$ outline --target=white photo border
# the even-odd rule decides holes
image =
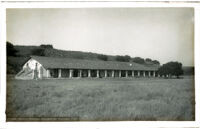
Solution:
[[[13,128],[18,129],[25,129],[29,128],[34,129],[46,128],[51,129],[60,128],[58,129],[67,128],[88,128],[86,129],[95,128],[99,129],[108,128],[115,128],[119,129],[124,128],[131,128],[135,127],[140,128],[170,128],[200,128],[200,3],[196,2],[130,2],[114,1],[100,2],[94,1],[80,2],[57,2],[53,1],[49,2],[11,2],[2,1],[0,4],[0,128],[11,129]],[[160,7],[158,8],[170,7],[168,8],[175,7],[179,7],[194,8],[194,29],[194,44],[195,66],[195,99],[196,103],[195,108],[195,121],[125,121],[115,122],[117,121],[109,122],[6,122],[6,113],[5,115],[6,107],[6,9],[9,8],[108,8],[113,8],[143,8],[150,7],[148,8]]]

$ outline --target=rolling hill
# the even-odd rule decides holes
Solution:
[[[16,56],[8,56],[7,59],[7,68],[8,66],[7,72],[9,73],[16,74],[21,68],[24,63],[28,60],[30,56],[35,54],[41,56],[39,55],[50,57],[57,57],[70,58],[79,59],[96,60],[103,60],[99,58],[99,56],[104,54],[93,53],[91,52],[73,51],[61,50],[53,48],[53,46],[49,47],[45,48],[47,47],[37,46],[21,46],[17,45],[13,48],[17,50]],[[105,56],[106,56],[108,61],[116,61],[116,57],[118,56],[106,55],[104,55]],[[145,65],[152,65],[152,64],[148,62],[147,61]],[[132,61],[132,58],[130,58],[130,61]],[[46,46],[48,46],[47,44]]]
[[[7,73],[14,74],[18,73],[20,70],[22,66],[29,58],[33,53],[37,55],[38,54],[42,54],[42,56],[53,57],[73,58],[78,59],[97,60],[103,60],[98,57],[103,54],[94,53],[90,52],[74,51],[61,50],[53,48],[44,48],[40,46],[21,46],[17,45],[13,48],[17,50],[16,56],[8,56],[7,59]],[[193,75],[194,73],[194,67],[193,67],[187,66],[189,67],[183,67],[184,73],[186,75]],[[116,61],[116,57],[118,56],[106,55],[108,61]],[[154,65],[156,64],[152,64],[152,62],[144,62],[145,64],[143,65]],[[133,57],[129,60],[132,62],[133,61]]]
[[[89,52],[74,51],[70,51],[62,50],[51,48],[48,48],[44,49],[44,56],[53,57],[60,57],[69,58],[84,59],[95,60],[99,60],[98,57],[100,54]],[[30,57],[28,56],[32,55],[32,51],[38,49],[43,49],[39,46],[15,46],[15,48],[18,52],[17,55],[21,57]],[[115,58],[115,56],[107,55],[108,56],[108,60],[114,60]]]

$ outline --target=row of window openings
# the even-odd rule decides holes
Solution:
[[[71,76],[74,77],[88,77],[89,73],[88,70],[82,70],[81,72],[81,76],[80,74],[80,70],[73,70],[72,74]],[[53,69],[49,70],[50,72],[50,77],[57,78],[59,77],[59,70],[57,69]],[[61,70],[61,77],[70,77],[70,71],[71,70]],[[93,77],[97,77],[97,70],[90,70],[90,76]],[[99,75],[98,75],[101,79],[101,77],[105,77],[105,70],[99,70]],[[114,77],[120,77],[120,72],[118,71],[114,71]],[[111,70],[107,70],[107,77],[112,77],[112,72]],[[126,77],[126,72],[125,70],[121,70],[121,77]],[[128,71],[127,73],[128,77],[132,77],[133,75],[132,76],[132,71]],[[139,71],[139,76],[143,76],[144,72],[143,74],[144,71]],[[134,71],[134,76],[138,76],[138,71]],[[154,76],[154,71],[150,71],[150,76]],[[145,75],[148,76],[149,76],[149,71],[145,71]],[[157,76],[157,71],[155,75]]]

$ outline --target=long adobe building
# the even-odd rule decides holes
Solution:
[[[131,77],[154,77],[158,76],[157,73],[159,66],[157,65],[144,65],[132,62],[127,62],[107,61],[93,60],[73,59],[67,58],[47,57],[35,56],[31,56],[28,61],[24,64],[22,69],[15,77],[18,79],[32,79],[53,78],[84,78],[82,77],[97,78],[118,77],[118,78],[122,77],[126,78]]]

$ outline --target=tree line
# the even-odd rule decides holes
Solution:
[[[120,62],[133,62],[141,64],[153,64],[160,65],[160,62],[156,60],[153,60],[149,58],[143,59],[145,58],[137,57],[130,57],[129,55],[121,56],[123,55],[118,55],[116,56],[115,56],[114,60]],[[101,54],[96,57],[100,60],[107,61],[108,61],[108,56],[106,55]]]

